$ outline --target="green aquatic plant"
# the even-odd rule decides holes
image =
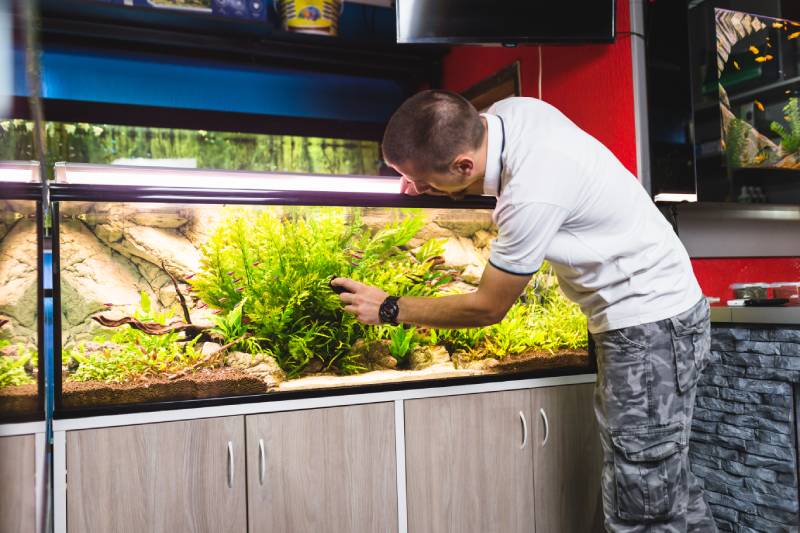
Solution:
[[[365,370],[351,348],[358,339],[384,338],[343,311],[339,298],[328,286],[331,276],[344,276],[381,287],[391,294],[431,296],[437,294],[440,287],[452,279],[453,273],[438,268],[437,262],[429,260],[442,252],[442,242],[426,244],[415,255],[404,249],[425,224],[424,219],[418,211],[407,211],[399,218],[372,232],[364,223],[358,211],[336,208],[289,209],[282,213],[270,210],[242,208],[234,212],[214,233],[203,248],[202,269],[191,281],[195,294],[225,316],[242,302],[242,320],[254,341],[245,351],[271,353],[289,378],[297,376],[316,358],[323,368],[347,375]]]
[[[788,124],[788,130],[784,126],[777,122],[773,121],[770,126],[771,130],[780,136],[781,140],[781,146],[785,154],[791,154],[797,152],[800,147],[800,106],[798,102],[798,98],[794,97],[789,99],[783,110],[786,119]]]
[[[404,361],[415,347],[419,344],[416,333],[416,327],[405,328],[401,326],[394,326],[389,331],[389,339],[391,342],[389,346],[389,350],[392,356],[399,362]]]
[[[737,118],[732,118],[725,133],[725,153],[727,164],[729,168],[740,168],[743,164],[743,152],[745,144],[747,132],[747,122]]]
[[[181,333],[173,332],[161,335],[151,335],[129,326],[125,326],[115,330],[109,335],[99,335],[94,338],[94,342],[106,345],[97,350],[87,350],[84,343],[79,344],[77,349],[65,349],[62,358],[69,367],[76,367],[66,378],[71,381],[99,381],[119,383],[145,376],[161,376],[180,372],[200,362],[202,354],[194,348],[200,336],[190,339],[183,339]],[[133,317],[142,322],[150,322],[165,325],[176,319],[177,309],[156,310],[147,292],[143,291],[140,294],[140,305],[133,313]]]
[[[67,376],[68,381],[100,381],[112,383],[120,383],[147,376],[160,377],[178,373],[202,361],[202,354],[194,349],[198,337],[183,344],[175,343],[170,345],[151,348],[147,350],[136,344],[122,344],[93,351],[87,351],[83,342],[75,349],[65,349],[62,358],[67,362],[68,366],[77,365],[76,369]]]
[[[17,356],[0,356],[0,388],[35,383],[35,379],[26,370],[26,365],[31,364],[35,366],[37,362],[36,354],[27,350],[22,345],[18,345],[17,352]],[[11,345],[9,341],[0,340],[0,349]]]

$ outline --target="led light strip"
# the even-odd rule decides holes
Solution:
[[[400,194],[400,185],[399,178],[391,177],[281,173],[238,171],[225,171],[152,167],[83,164],[71,163],[56,163],[56,183],[90,185],[234,190],[340,192],[388,194]]]
[[[0,183],[39,183],[38,163],[34,162],[18,161],[0,161]]]

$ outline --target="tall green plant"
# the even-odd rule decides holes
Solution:
[[[783,109],[788,125],[788,129],[779,123],[773,121],[770,129],[781,137],[781,146],[785,154],[791,154],[797,152],[800,147],[800,106],[798,102],[798,98],[794,97],[789,99]]]

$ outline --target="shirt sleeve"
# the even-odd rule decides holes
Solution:
[[[526,202],[524,203],[511,203],[498,207],[495,213],[495,221],[499,229],[499,236],[492,242],[489,263],[500,270],[516,275],[530,275],[538,271],[543,262],[550,243],[568,216],[568,210],[562,207],[544,203]]]

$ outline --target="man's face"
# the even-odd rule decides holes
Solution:
[[[473,181],[471,173],[466,174],[454,172],[448,173],[426,172],[419,172],[412,163],[407,162],[402,164],[390,164],[399,174],[413,186],[413,190],[407,191],[410,193],[426,194],[444,196],[448,196],[454,199],[460,199],[464,197]]]

